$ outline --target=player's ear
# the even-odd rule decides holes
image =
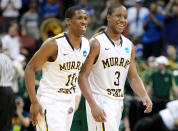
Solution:
[[[106,18],[107,16],[107,21],[110,21],[111,16],[112,15],[108,14],[107,14]]]
[[[70,25],[71,21],[71,19],[69,18],[65,18],[65,21],[67,25]]]

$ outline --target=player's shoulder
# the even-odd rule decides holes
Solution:
[[[87,37],[83,36],[81,37],[82,41],[82,48],[85,49],[89,49],[90,47],[89,43],[89,39]]]
[[[49,39],[45,40],[41,46],[41,47],[45,48],[44,47],[51,49],[49,48],[56,48],[57,47],[57,43],[55,39],[53,38],[47,38]]]
[[[65,37],[65,32],[61,32],[63,33],[60,33],[57,35],[51,38],[56,39],[57,39]]]
[[[102,35],[103,33],[104,35],[104,31],[100,31],[102,32],[95,33],[92,37],[94,38]]]
[[[82,41],[87,42],[89,42],[89,39],[85,36],[80,37],[82,38]]]
[[[6,34],[7,35],[2,36],[1,40],[2,38],[2,41],[6,41],[10,39],[10,36]]]
[[[90,45],[90,48],[100,49],[100,44],[97,38],[95,37],[91,37],[89,41]]]
[[[123,35],[121,35],[123,43],[128,43],[126,44],[132,45],[132,41]]]

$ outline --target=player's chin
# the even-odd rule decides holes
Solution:
[[[124,30],[126,26],[115,26],[115,30],[117,30],[117,32],[122,33]]]
[[[80,36],[84,35],[86,31],[87,30],[79,30],[78,33]]]
[[[124,30],[124,28],[117,28],[117,32],[120,33],[122,33]]]

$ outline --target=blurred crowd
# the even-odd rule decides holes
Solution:
[[[123,34],[131,40],[135,46],[136,56],[136,62],[139,73],[144,82],[146,88],[153,102],[153,113],[145,115],[142,110],[145,108],[135,94],[131,91],[129,83],[126,81],[125,90],[124,108],[122,122],[119,130],[126,131],[139,130],[138,126],[141,120],[147,118],[152,118],[157,114],[162,114],[161,111],[167,108],[167,104],[171,101],[174,101],[178,99],[178,22],[178,0],[0,0],[0,39],[2,42],[3,53],[10,57],[13,63],[14,69],[14,75],[12,81],[12,88],[14,95],[15,108],[14,109],[14,114],[12,118],[11,129],[13,131],[27,130],[31,131],[35,130],[31,125],[29,119],[29,111],[30,101],[25,87],[24,72],[26,64],[37,50],[38,50],[44,40],[65,30],[66,25],[64,23],[64,13],[67,8],[71,6],[75,6],[83,8],[87,10],[87,12],[89,23],[86,35],[89,39],[94,33],[104,30],[107,23],[106,18],[107,10],[110,5],[114,3],[122,3],[128,10],[128,26]],[[74,117],[73,131],[83,131],[85,126],[86,126],[84,118],[86,117],[81,118],[80,112],[85,112],[84,104],[80,104],[79,108]],[[175,119],[176,119],[173,125],[164,125],[171,131],[178,130],[178,114]],[[35,75],[35,83],[37,89],[41,78],[41,69]],[[79,122],[80,127],[75,130],[75,123]],[[81,103],[85,103],[83,96],[81,102]]]

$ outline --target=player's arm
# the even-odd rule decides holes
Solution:
[[[96,61],[99,55],[100,50],[100,46],[97,40],[96,39],[92,39],[91,41],[90,39],[90,51],[83,65],[82,66],[81,70],[79,74],[78,83],[79,81],[79,86],[85,98],[88,102],[90,106],[92,114],[95,120],[99,122],[104,122],[105,120],[105,115],[104,110],[103,110],[98,106],[93,98],[90,87],[88,80],[89,75],[93,65]]]
[[[135,60],[135,49],[133,45],[131,56],[131,60],[129,69],[128,73],[128,77],[131,87],[137,95],[141,97],[142,100],[144,105],[147,107],[145,111],[143,112],[148,113],[152,111],[152,103],[146,91],[143,83],[137,72],[135,63],[134,58]]]
[[[27,65],[25,71],[25,78],[26,86],[30,99],[31,103],[30,112],[30,117],[32,121],[33,124],[36,125],[36,118],[38,114],[38,113],[42,113],[41,105],[40,107],[36,97],[35,86],[35,71],[41,68],[42,66],[50,57],[55,55],[57,51],[57,45],[55,40],[54,39],[50,39],[46,41],[45,41],[41,47],[34,55]]]
[[[90,42],[90,51],[84,63],[81,68],[81,70],[79,74],[78,83],[79,81],[79,86],[83,94],[88,102],[90,106],[92,106],[96,104],[92,96],[92,95],[90,87],[88,80],[89,75],[91,70],[96,58],[98,57],[100,49],[100,46],[97,40],[96,39],[92,39]]]

